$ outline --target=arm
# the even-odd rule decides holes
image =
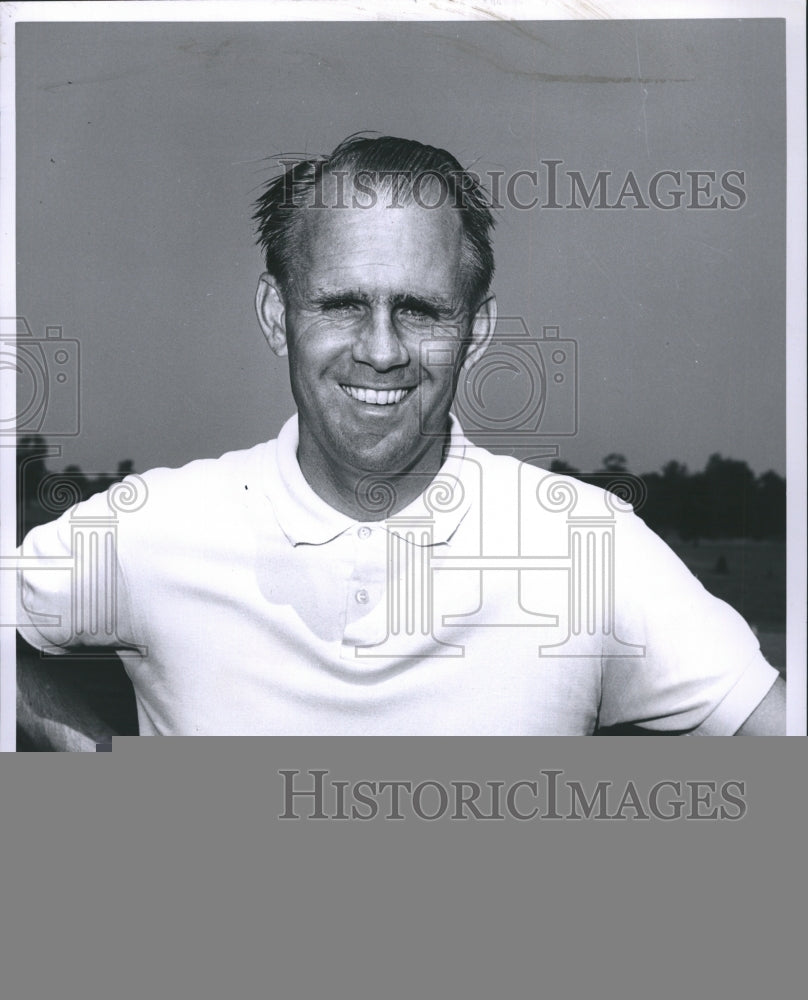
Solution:
[[[40,750],[95,752],[96,744],[110,739],[114,732],[90,707],[80,688],[70,683],[68,675],[69,667],[61,656],[44,657],[20,639],[17,652],[17,725]]]
[[[786,686],[783,678],[779,677],[759,705],[739,728],[736,734],[771,735],[785,735]]]
[[[114,732],[138,732],[132,687],[114,650],[128,645],[117,636],[128,627],[129,617],[123,576],[118,563],[120,538],[114,532],[104,535],[104,549],[113,559],[80,558],[79,543],[89,550],[92,540],[81,525],[111,524],[115,517],[107,494],[99,493],[49,522],[30,530],[18,551],[24,567],[17,575],[17,727],[37,750],[95,751],[96,743],[108,740]],[[63,648],[67,655],[42,655],[38,648]],[[96,614],[105,626],[97,631],[87,627]],[[76,607],[82,607],[85,615],[74,621]],[[107,620],[111,610],[115,620]]]

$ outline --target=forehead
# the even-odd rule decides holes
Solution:
[[[382,191],[377,192],[376,201],[371,207],[363,207],[369,200],[367,193],[355,206],[351,189],[347,187],[342,205],[323,199],[325,207],[311,206],[301,210],[300,268],[296,278],[303,283],[349,284],[361,287],[373,285],[397,291],[431,291],[459,296],[462,284],[461,265],[463,242],[463,228],[458,211],[450,206],[425,207],[412,201],[404,204],[396,203]]]

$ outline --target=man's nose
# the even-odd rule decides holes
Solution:
[[[372,312],[355,342],[353,353],[355,361],[368,364],[378,371],[385,371],[408,364],[410,356],[393,318],[387,310],[379,309]]]

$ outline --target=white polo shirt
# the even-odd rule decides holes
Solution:
[[[633,724],[658,732],[734,733],[777,678],[741,616],[708,593],[669,548],[635,516],[598,489],[474,447],[453,420],[451,444],[439,475],[406,510],[387,520],[356,521],[328,506],[308,485],[297,463],[297,417],[291,418],[274,441],[174,470],[156,469],[88,500],[28,535],[20,552],[27,558],[20,591],[20,632],[35,647],[61,653],[73,646],[137,647],[123,659],[135,687],[141,733],[274,734],[582,734],[604,725]]]

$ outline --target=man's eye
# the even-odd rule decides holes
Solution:
[[[424,323],[433,323],[436,318],[433,312],[429,309],[415,306],[411,306],[400,309],[400,314],[402,318],[408,321]]]
[[[331,315],[342,316],[348,316],[355,315],[361,308],[358,303],[347,300],[342,300],[325,303],[323,306],[323,311]]]

